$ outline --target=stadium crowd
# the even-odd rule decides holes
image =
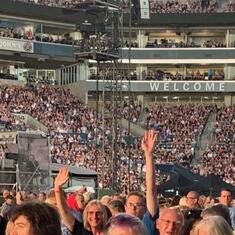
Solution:
[[[63,185],[66,184],[69,178],[69,171],[67,167],[61,168],[54,179],[54,186],[47,194],[43,192],[36,193],[7,191],[6,189],[2,192],[3,202],[1,207],[0,228],[1,234],[20,235],[20,234],[29,235],[43,235],[47,234],[62,235],[74,234],[105,235],[163,235],[167,234],[182,235],[195,235],[199,234],[208,235],[233,235],[233,231],[235,227],[235,208],[233,204],[232,192],[226,188],[222,188],[218,198],[213,198],[210,196],[201,195],[196,191],[189,191],[182,197],[177,196],[172,198],[158,194],[155,186],[154,165],[154,158],[153,153],[158,134],[151,130],[145,132],[141,142],[141,148],[144,152],[144,160],[146,164],[146,196],[142,192],[130,192],[125,196],[118,193],[111,195],[104,195],[100,200],[94,199],[92,195],[87,194],[87,189],[83,186],[77,191],[68,195],[63,191]]]
[[[211,112],[217,112],[213,145],[209,147],[202,157],[200,167],[196,171],[201,174],[215,173],[230,183],[234,183],[235,164],[234,159],[233,145],[235,140],[234,129],[235,106],[217,109],[213,106],[199,105],[173,105],[153,104],[144,109],[147,129],[155,129],[150,131],[146,131],[142,139],[135,137],[129,137],[127,131],[118,126],[117,146],[116,169],[112,169],[111,162],[114,146],[112,146],[112,128],[110,120],[95,114],[94,110],[83,104],[66,89],[44,85],[27,88],[0,86],[0,120],[1,128],[9,130],[26,130],[30,128],[12,114],[27,113],[48,128],[51,139],[51,155],[53,163],[61,163],[65,165],[76,165],[96,170],[100,175],[99,188],[110,188],[111,184],[117,183],[119,193],[110,196],[106,195],[100,200],[90,200],[95,196],[89,194],[84,186],[77,192],[67,195],[63,192],[63,185],[69,181],[69,172],[67,167],[61,168],[54,180],[54,187],[48,193],[42,192],[25,192],[3,191],[3,201],[0,211],[0,234],[13,235],[109,235],[163,235],[167,234],[180,235],[232,235],[235,228],[235,208],[232,193],[229,189],[222,189],[218,198],[202,195],[195,191],[190,191],[183,197],[168,198],[157,194],[156,187],[159,172],[155,172],[155,163],[178,163],[185,167],[189,168],[194,154],[194,149]],[[170,1],[165,5],[156,8],[156,13],[213,12],[217,10],[217,1],[199,1],[193,0],[186,4]],[[134,101],[130,107],[125,103],[120,108],[121,117],[126,118],[131,117],[132,121],[137,123],[143,107]],[[50,6],[76,7],[77,1],[67,1],[27,0],[27,2]],[[209,75],[199,73],[196,78],[204,77]],[[217,79],[218,73],[210,78]],[[160,71],[162,78],[167,75]],[[169,74],[169,80],[174,80]],[[194,74],[189,75],[194,80]],[[130,176],[129,174],[129,162],[130,160]],[[218,75],[224,77],[222,72]],[[2,152],[4,146],[0,145]],[[2,153],[0,158],[5,158]],[[114,181],[111,175],[116,177]],[[133,192],[137,190],[142,192]]]
[[[218,2],[215,0],[210,1],[200,0],[180,1],[159,1],[151,0],[150,3],[150,7],[151,13],[162,13],[160,14],[167,13],[210,13],[217,12],[218,10]]]
[[[50,131],[52,147],[51,152],[52,162],[57,163],[71,164],[72,165],[78,164],[87,168],[95,169],[103,175],[100,182],[104,188],[109,187],[111,183],[110,180],[110,157],[111,151],[110,147],[111,139],[111,127],[109,122],[100,118],[96,120],[94,111],[78,101],[68,90],[60,88],[54,88],[46,85],[42,85],[27,89],[16,87],[1,87],[1,104],[7,111],[7,117],[4,111],[2,115],[2,120],[1,124],[5,126],[5,128],[10,129],[25,130],[27,127],[20,125],[16,125],[17,121],[8,113],[25,113],[33,117],[47,127]],[[128,150],[120,147],[120,159],[123,165],[127,165],[128,157]],[[125,143],[126,132],[124,129],[118,137],[118,143]],[[120,170],[120,177],[126,177],[127,173],[127,166]],[[104,154],[101,147],[97,149],[97,145],[102,146],[103,140],[107,149]],[[105,172],[102,168],[106,168]]]
[[[154,41],[148,41],[145,47],[148,48],[201,48],[199,47],[206,48],[221,48],[226,47],[226,44],[220,40],[203,40],[203,42],[199,44],[191,40],[188,40],[191,42],[185,43],[182,41],[178,41],[174,39],[169,39],[163,38],[159,40],[155,39]]]
[[[23,27],[16,27],[14,28],[10,27],[5,28],[1,28],[0,33],[0,37],[5,37],[17,39],[31,40],[34,41],[52,43],[72,45],[76,47],[77,50],[82,52],[91,50],[95,49],[104,52],[109,51],[113,49],[113,45],[109,37],[104,34],[96,36],[92,35],[88,35],[83,32],[82,35],[82,39],[78,40],[73,39],[73,38],[69,33],[63,34],[38,33],[33,32],[32,28],[26,29]],[[200,43],[198,42],[194,42],[193,38],[189,38],[187,43],[174,39],[170,39],[162,38],[160,39],[150,40],[146,43],[145,48],[201,48],[199,47],[206,48],[223,48],[227,46],[222,39],[210,39],[202,38]],[[139,46],[137,42],[131,42],[131,48],[138,48]],[[127,41],[123,43],[123,47],[129,47],[129,42]],[[234,42],[232,42],[230,46],[234,47]]]
[[[62,35],[56,34],[35,34],[31,29],[27,29],[27,30],[22,27],[16,27],[14,28],[10,27],[12,28],[2,28],[0,31],[0,37],[6,37],[10,38],[19,39],[29,40],[45,42],[52,43],[68,44],[71,45],[78,44],[78,40],[73,40],[73,38],[69,36],[69,34]]]
[[[158,207],[152,204],[154,200],[149,196],[156,197],[153,185],[158,184],[159,172],[155,172],[152,167],[156,163],[177,163],[189,168],[197,139],[203,129],[210,113],[215,110],[215,106],[195,105],[191,104],[187,105],[171,106],[155,104],[145,108],[147,125],[148,129],[154,129],[155,131],[146,132],[142,140],[136,138],[128,139],[126,130],[119,128],[116,169],[112,169],[110,159],[112,155],[111,128],[109,121],[100,116],[97,121],[95,112],[80,102],[70,93],[68,89],[53,87],[46,85],[41,85],[29,88],[9,87],[0,87],[1,102],[3,121],[6,127],[21,129],[21,125],[15,125],[15,120],[11,117],[11,113],[27,113],[48,127],[51,137],[51,150],[52,162],[70,165],[76,165],[96,170],[100,173],[99,188],[108,188],[114,183],[111,175],[115,175],[115,183],[119,186],[118,191],[123,195],[127,195],[129,190],[146,192],[147,205],[139,194],[130,194],[123,206],[126,213],[142,219],[147,206],[152,219],[143,220],[140,224],[148,229],[148,234],[162,234],[160,222],[156,222]],[[50,191],[47,197],[47,202],[57,206],[63,222],[61,229],[64,234],[85,234],[84,229],[91,234],[100,235],[107,220],[104,220],[102,226],[93,226],[90,218],[87,214],[87,210],[93,210],[105,213],[101,208],[102,203],[95,201],[88,202],[86,208],[81,204],[81,209],[73,204],[66,203],[61,186],[68,180],[68,168],[62,168],[56,177],[54,190]],[[220,148],[220,152],[213,166],[219,167],[222,163],[221,170],[227,164],[235,163],[230,158],[232,153],[223,147],[234,142],[233,125],[234,107],[220,109],[217,116],[215,141]],[[38,206],[46,206],[42,204],[33,202],[22,203],[24,196],[17,194],[6,197],[1,209],[3,217],[11,222],[12,227],[8,225],[7,230],[10,235],[20,234],[14,231],[19,229],[15,224],[18,218],[11,209],[15,207],[15,201],[22,205],[16,208],[25,208],[28,204],[31,209]],[[204,196],[204,203],[199,205],[199,195],[193,191],[186,195],[186,203],[183,208],[185,220],[201,214],[206,198]],[[221,177],[231,181],[234,177],[233,170],[230,165]],[[227,231],[233,230],[229,224],[234,223],[234,210],[231,208],[231,218],[228,222]],[[162,211],[174,201],[164,198],[165,204],[160,207]],[[227,200],[225,208],[229,207],[232,200],[230,191],[225,191],[231,196],[225,196]],[[207,170],[208,165],[201,164],[199,170]],[[135,103],[128,112],[133,112],[139,104]],[[32,199],[38,197],[34,192],[27,196]],[[85,200],[79,193],[80,203]],[[69,204],[76,212],[71,212],[68,206]],[[220,156],[224,156],[227,160],[221,161]],[[45,195],[41,192],[40,197],[46,199]],[[188,233],[179,230],[179,235]],[[131,167],[129,177],[128,160]],[[158,143],[153,147],[156,137]],[[220,200],[222,202],[223,191],[222,190]],[[83,212],[83,226],[81,214]],[[192,228],[188,225],[184,229]],[[129,140],[131,148],[127,145]],[[227,153],[231,154],[226,157]],[[169,209],[165,209],[167,213]]]
[[[203,13],[226,12],[234,12],[234,1],[230,0],[231,1],[226,1],[220,2],[216,0],[191,0],[187,1],[183,0],[160,0],[162,1],[154,0],[150,0],[150,9],[151,13],[158,13],[162,14],[167,13]],[[11,0],[14,1],[22,2],[26,3],[52,7],[71,8],[69,9],[79,8],[79,4],[83,2],[82,0]],[[121,6],[124,12],[128,12],[129,6],[129,1],[123,0]]]
[[[211,81],[224,80],[224,73],[223,69],[209,69],[206,71],[202,71],[198,70],[196,71],[188,69],[187,69],[185,75],[181,72],[175,71],[177,72],[166,71],[159,69],[150,68],[148,69],[143,71],[141,75],[143,76],[141,76],[134,70],[132,70],[129,74],[128,70],[123,70],[120,72],[118,72],[116,76],[118,76],[120,81],[121,80],[129,80],[129,77],[132,81],[136,80],[161,81],[206,81],[208,80]],[[98,79],[101,80],[111,80],[113,76],[112,71],[111,70],[106,68],[103,68],[99,70]],[[96,80],[98,75],[94,73],[90,75],[89,79]]]
[[[2,28],[0,31],[0,37],[5,37],[17,39],[31,40],[34,41],[51,43],[64,44],[72,45],[80,52],[85,52],[93,50],[97,50],[101,52],[105,52],[109,51],[114,48],[110,38],[110,37],[104,34],[100,34],[99,36],[96,35],[83,33],[83,38],[79,40],[75,40],[71,37],[69,33],[63,34],[50,34],[36,33],[34,32],[30,29],[26,29],[22,27],[18,27],[14,28],[10,27],[12,28]]]
[[[193,71],[187,70],[185,75],[184,75],[181,73],[177,72],[174,74],[170,72],[166,72],[162,70],[158,69],[159,70],[149,70],[146,75],[146,73],[142,74],[142,79],[145,80],[149,80],[168,81],[188,81],[201,80],[224,80],[224,73],[222,70],[208,69],[208,71],[206,72],[200,72],[199,70],[195,72]]]
[[[11,1],[16,1],[30,4],[34,4],[39,5],[53,7],[70,8],[76,8],[78,3],[79,3],[83,2],[79,0],[13,0]]]
[[[157,150],[156,154],[158,163],[179,163],[184,166],[189,168],[194,155],[194,151],[197,143],[197,141],[202,132],[207,121],[209,115],[211,111],[213,111],[214,106],[194,105],[188,105],[170,106],[153,104],[148,107],[146,111],[146,124],[148,128],[152,128],[160,132],[160,146]]]
[[[224,11],[229,12],[234,12],[235,8],[235,2],[232,0],[231,0],[227,3],[226,8],[226,10]]]
[[[1,112],[1,123],[8,129],[19,129],[27,130],[29,127],[12,116],[11,113],[25,113],[30,115],[43,124],[49,129],[51,138],[51,152],[52,162],[65,164],[76,165],[96,170],[101,174],[99,183],[101,188],[108,188],[112,185],[110,156],[112,156],[111,146],[112,142],[112,129],[109,119],[103,119],[100,114],[97,121],[95,112],[80,102],[66,89],[51,87],[47,85],[40,85],[29,89],[14,87],[1,87],[1,107],[4,107]],[[145,108],[146,122],[147,126],[161,131],[158,146],[155,153],[158,158],[158,163],[179,163],[186,167],[190,167],[190,163],[193,157],[197,139],[201,134],[209,114],[215,108],[212,106],[196,105],[174,106],[152,105],[149,107]],[[117,172],[117,181],[120,182],[120,191],[125,193],[127,191],[129,155],[131,156],[131,180],[133,189],[145,188],[143,174],[145,169],[142,154],[139,147],[140,141],[136,136],[130,139],[130,155],[128,146],[128,132],[120,127],[117,141],[118,145],[117,150],[118,156],[117,166],[119,166]],[[123,118],[129,118],[129,113],[132,122],[137,122],[141,113],[141,104],[134,101],[129,108],[126,102],[119,110]],[[233,175],[228,173],[226,180],[232,180]]]
[[[234,120],[235,112],[235,106],[230,107],[222,107],[217,113],[216,122],[214,128],[214,140],[212,146],[209,146],[205,153],[203,155],[196,171],[202,175],[206,175],[213,174],[217,175],[227,182],[234,185],[235,181],[234,174],[235,176],[235,159],[234,150],[235,136],[233,131],[235,126],[235,118]],[[203,168],[200,166],[203,165]]]

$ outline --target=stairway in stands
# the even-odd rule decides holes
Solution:
[[[216,121],[216,112],[211,112],[208,119],[204,129],[200,136],[198,137],[197,146],[195,150],[195,156],[192,162],[193,165],[197,163],[200,159],[207,148],[208,147],[211,145],[213,138],[213,128]]]

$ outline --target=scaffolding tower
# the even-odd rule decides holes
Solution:
[[[111,174],[111,188],[116,191],[119,191],[117,174],[118,166],[118,134],[119,129],[118,124],[120,117],[119,113],[120,103],[122,99],[122,86],[119,80],[119,77],[117,73],[117,69],[119,56],[120,38],[120,20],[121,16],[120,7],[106,2],[98,1],[87,1],[80,6],[88,12],[88,14],[97,15],[97,19],[94,24],[86,23],[78,27],[82,33],[83,37],[79,46],[74,48],[74,53],[75,57],[78,62],[92,60],[97,64],[96,83],[96,127],[98,128],[99,113],[102,113],[103,123],[104,125],[104,118],[109,122],[112,129],[111,132],[111,154],[108,166],[106,166]],[[109,80],[106,80],[104,76],[100,75],[101,66],[109,63],[109,74],[110,72]],[[102,98],[102,110],[99,110],[99,102],[101,96]],[[107,109],[105,104],[108,100],[111,106]],[[105,148],[103,142],[103,155],[105,155]],[[100,87],[100,83],[103,83],[102,88]],[[98,162],[96,162],[96,167],[97,169]],[[100,13],[101,17],[98,17]],[[97,136],[97,130],[95,134]]]

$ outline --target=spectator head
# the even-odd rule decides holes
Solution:
[[[187,207],[190,209],[196,209],[199,205],[198,206],[199,194],[195,191],[191,191],[187,194],[186,199]]]
[[[202,208],[203,208],[206,200],[206,196],[205,195],[201,195],[199,196],[198,205]]]
[[[93,194],[89,192],[85,192],[83,195],[84,197],[85,203],[87,203],[93,199]]]
[[[39,192],[38,196],[38,200],[42,202],[44,202],[46,199],[46,193],[44,192]]]
[[[183,215],[178,208],[170,207],[172,208],[167,208],[161,211],[161,212],[157,221],[156,226],[159,231],[160,235],[180,235],[184,224],[184,220]]]
[[[228,207],[221,204],[218,204],[207,208],[202,211],[201,216],[203,219],[209,216],[220,216],[224,218],[230,226],[231,224],[231,222],[229,210],[230,209],[226,208]]]
[[[5,220],[6,219],[8,222],[11,217],[12,212],[15,206],[15,200],[13,196],[12,195],[8,195],[5,199],[5,203],[3,205],[1,209],[1,214]]]
[[[195,234],[200,235],[234,235],[230,226],[226,221],[225,219],[220,216],[208,216],[199,222],[195,229]]]
[[[231,206],[234,207],[235,207],[235,199],[232,199]]]
[[[138,192],[132,192],[128,194],[125,206],[125,212],[129,215],[135,216],[142,220],[143,217],[146,211],[146,201],[145,196]]]
[[[12,195],[8,194],[10,195],[6,196],[5,201],[8,205],[14,205],[15,201],[15,199]]]
[[[220,202],[219,201],[217,198],[212,198],[211,203],[211,205],[214,205]]]
[[[10,194],[9,190],[5,189],[4,189],[2,193],[3,198],[6,199],[6,197]]]
[[[108,207],[112,214],[112,216],[114,216],[120,213],[121,213],[125,212],[125,208],[123,203],[119,200],[113,200],[109,202]]]
[[[126,197],[121,195],[120,193],[114,193],[112,196],[112,200],[118,200],[121,201],[125,206],[126,198]]]
[[[221,189],[220,193],[220,197],[219,199],[220,203],[226,206],[230,206],[230,204],[232,200],[232,195],[230,190],[228,189],[224,189],[226,188],[222,189]]]
[[[11,194],[14,198],[16,195],[16,191],[15,190],[11,190],[10,192],[10,196]]]
[[[107,221],[107,213],[105,207],[100,201],[96,200],[91,200],[87,205],[84,210],[83,215],[84,226],[87,230],[92,231],[92,227],[93,228],[100,230],[103,230],[104,226]]]
[[[179,201],[179,206],[182,207],[187,207],[187,204],[186,199],[187,201],[186,196],[185,196],[181,197],[181,199]]]
[[[207,196],[204,204],[204,207],[207,207],[209,204],[210,206],[213,198],[210,196]]]
[[[36,197],[38,197],[36,193],[32,192],[28,195],[28,196],[29,199],[34,200],[38,198]]]
[[[181,198],[178,194],[178,196],[174,196],[170,204],[172,206],[170,207],[177,206],[178,206]]]
[[[122,213],[115,216],[111,217],[105,226],[104,231],[104,235],[146,235],[146,232],[142,222],[135,216],[128,215],[123,213]]]
[[[10,235],[38,235],[61,235],[61,228],[60,217],[57,211],[53,207],[48,204],[35,201],[24,203],[16,208],[12,214],[10,222],[12,225],[9,232]]]
[[[120,193],[114,193],[112,196],[112,200],[120,200],[121,196]]]
[[[105,195],[100,199],[102,200],[100,200],[103,205],[107,206],[108,204],[112,199],[110,196],[106,195]]]

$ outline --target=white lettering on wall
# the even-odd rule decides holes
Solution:
[[[173,90],[175,91],[179,91],[179,88],[177,88],[177,83],[174,83],[174,87]]]
[[[201,84],[199,83],[195,83],[193,87],[193,90],[196,91],[200,91],[201,89]]]
[[[164,89],[163,87],[164,91],[169,91],[169,82],[165,82],[164,85]]]
[[[151,91],[158,91],[159,89],[160,83],[158,82],[150,82],[150,87]]]
[[[222,81],[219,85],[219,90],[221,91],[225,91],[225,83],[223,82]]]
[[[155,82],[150,82],[150,90],[153,91],[166,91],[166,92],[170,91],[189,92],[222,92],[226,91],[225,86],[226,82],[221,81],[207,82],[168,82],[160,81],[162,82],[157,82],[153,81]],[[229,88],[230,91],[234,85],[235,87],[235,84],[232,84]]]
[[[214,87],[215,83],[213,82],[208,83],[210,82],[206,83],[206,91],[214,91],[215,89],[215,85]]]
[[[187,82],[183,84],[183,90],[185,91],[189,91],[189,83]]]

